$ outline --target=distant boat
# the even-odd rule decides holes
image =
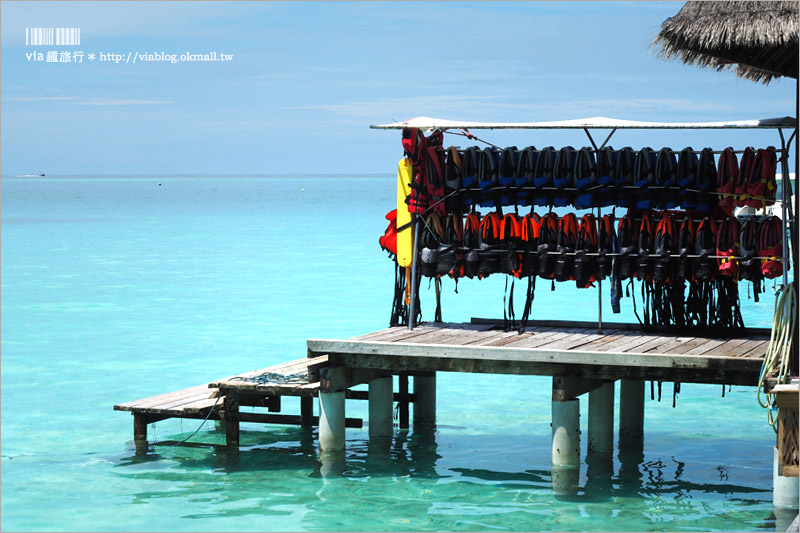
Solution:
[[[38,174],[29,174],[17,175],[13,177],[25,178],[40,177],[44,177],[46,173],[40,172],[36,173]]]

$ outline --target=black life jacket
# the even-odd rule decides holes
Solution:
[[[443,148],[439,145],[436,145],[427,147],[425,168],[428,203],[428,207],[441,216],[444,216],[446,212],[444,199],[445,195],[445,157]]]
[[[550,212],[541,217],[538,243],[537,250],[538,259],[537,264],[538,275],[543,278],[548,279],[554,279],[555,275],[555,266],[556,260],[555,255],[548,253],[557,251],[558,229],[558,218],[554,213]]]
[[[515,187],[517,171],[520,158],[520,152],[515,145],[504,149],[501,154],[498,170],[498,184],[501,189],[498,193],[497,201],[499,205],[504,206],[514,205],[516,198],[516,191],[510,188]]]
[[[654,253],[655,231],[648,212],[642,213],[642,219],[639,227],[638,240],[637,274],[637,278],[641,280],[650,280],[652,276],[654,259],[650,256]]]
[[[498,185],[498,174],[501,152],[499,149],[492,147],[486,147],[481,152],[479,162],[478,183],[481,190],[481,200],[480,205],[484,207],[492,207],[497,205],[493,189]]]
[[[574,261],[574,278],[578,288],[589,288],[597,278],[597,258],[592,255],[587,255],[587,253],[598,253],[598,241],[597,222],[593,214],[589,213],[582,217],[578,231],[575,249],[576,253]]]
[[[503,248],[500,253],[500,273],[509,274],[519,278],[522,274],[522,233],[521,222],[518,216],[513,213],[507,213],[502,219],[500,223],[500,238]]]
[[[422,276],[429,277],[436,277],[438,274],[438,249],[441,242],[444,237],[444,232],[439,215],[435,211],[424,218],[424,226],[420,233],[420,240],[419,271]]]
[[[574,195],[574,191],[569,189],[574,189],[574,171],[577,152],[570,146],[562,147],[556,157],[553,178],[553,185],[556,189],[552,198],[552,205],[556,207],[563,207],[569,205]]]
[[[471,279],[479,275],[479,251],[482,244],[482,240],[480,234],[480,216],[476,213],[470,213],[465,218],[462,236],[462,245],[466,250],[464,254],[464,270],[463,275]]]
[[[577,219],[574,213],[568,213],[559,219],[558,227],[556,251],[561,253],[556,256],[555,273],[557,281],[565,281],[570,279],[574,279],[574,254],[577,242],[578,224]]]
[[[695,238],[695,254],[700,256],[695,263],[694,279],[698,281],[703,281],[715,279],[717,270],[718,270],[716,261],[710,257],[716,253],[716,245],[717,225],[713,218],[705,217],[697,227]]]
[[[616,182],[617,152],[612,148],[607,146],[600,149],[596,154],[597,176],[597,184],[601,186],[595,198],[596,204],[600,206],[610,206],[615,204],[616,198],[614,190],[614,185]]]
[[[733,216],[728,216],[723,220],[718,229],[717,240],[716,244],[717,248],[716,255],[726,257],[718,258],[719,270],[720,276],[728,277],[738,281],[739,267],[738,260],[739,252],[740,230],[738,220]]]
[[[775,203],[777,189],[776,174],[777,160],[775,148],[771,146],[765,149],[759,149],[756,154],[754,159],[747,187],[747,192],[748,198],[745,202],[745,205],[757,208],[763,208]]]
[[[624,147],[617,152],[615,176],[616,176],[616,204],[625,207],[631,207],[635,205],[635,199],[634,178],[636,155],[631,147]]]
[[[556,155],[554,147],[548,146],[540,151],[536,164],[534,175],[533,184],[535,188],[533,199],[533,205],[546,206],[551,204],[551,199],[553,195],[553,191],[547,189],[552,189]]]
[[[688,257],[689,254],[694,254],[694,247],[695,231],[693,219],[689,213],[687,213],[678,230],[676,247],[679,257],[674,270],[675,277],[680,280],[693,279],[694,269],[694,260]]]
[[[478,199],[478,188],[479,190],[478,180],[481,151],[476,145],[468,148],[462,153],[462,180],[463,200],[465,204],[474,204]]]
[[[634,185],[638,188],[636,192],[636,208],[639,210],[646,210],[651,208],[652,201],[657,193],[649,188],[656,184],[655,172],[656,162],[656,154],[650,147],[644,147],[636,155],[634,170]]]
[[[520,236],[522,243],[522,253],[521,257],[522,263],[520,275],[524,277],[537,275],[537,257],[541,220],[538,214],[532,212],[523,217],[520,222]]]
[[[716,190],[718,194],[719,207],[727,214],[731,213],[734,206],[734,197],[739,171],[739,163],[732,147],[727,147],[723,151],[719,158],[718,169],[716,184]]]
[[[615,269],[619,280],[629,279],[635,276],[637,268],[636,256],[638,248],[638,233],[631,215],[627,214],[620,219],[617,229],[617,234],[619,246],[619,255],[614,262]]]
[[[664,188],[655,191],[655,202],[657,206],[667,209],[672,209],[680,204],[676,195],[676,191],[671,188],[677,187],[678,177],[677,179],[678,165],[675,154],[670,148],[664,147],[658,152],[656,160],[655,179],[656,185]]]
[[[597,165],[594,154],[589,148],[583,147],[578,152],[576,158],[574,172],[574,185],[578,190],[574,202],[575,207],[579,209],[584,209],[592,207],[595,202],[595,190],[589,190],[597,184]]]
[[[516,204],[525,206],[531,205],[533,197],[532,190],[534,179],[536,166],[538,161],[539,153],[534,146],[529,146],[521,151],[517,168],[515,184],[517,188],[516,199]]]
[[[653,272],[653,280],[657,283],[668,283],[672,280],[674,261],[670,255],[676,253],[677,237],[674,222],[669,212],[664,211],[661,219],[656,227],[654,246],[654,254],[656,257]]]
[[[598,251],[599,255],[597,261],[597,279],[603,279],[611,275],[612,272],[613,258],[612,254],[618,251],[616,246],[617,242],[614,226],[613,216],[606,214],[599,220],[598,239]]]
[[[783,246],[782,231],[784,231],[784,227],[780,218],[776,216],[772,216],[760,224],[758,244],[758,255],[762,257],[761,272],[765,279],[773,279],[783,274],[783,265],[781,260],[783,253]]]
[[[759,226],[758,218],[748,217],[741,226],[740,231],[740,257],[741,255],[739,274],[740,279],[751,281],[756,286],[763,278],[761,271],[761,260],[756,258],[758,250]]]
[[[462,188],[462,153],[454,146],[450,146],[446,152],[445,175],[445,192],[447,196],[445,203],[446,209],[451,212],[460,209],[462,204],[462,200],[460,196],[460,192]]]
[[[713,150],[707,147],[702,149],[699,157],[695,189],[700,192],[695,192],[695,209],[699,212],[710,212],[717,204],[716,199],[714,195],[709,194],[715,187],[716,182],[717,168],[714,157]]]
[[[456,212],[452,212],[447,218],[444,232],[444,236],[437,249],[437,274],[440,276],[448,275],[452,278],[457,279],[463,275],[463,257],[459,250],[463,240],[461,215]]]
[[[679,195],[681,207],[685,209],[691,209],[695,208],[696,204],[695,198],[696,194],[692,191],[686,189],[695,189],[697,184],[698,162],[698,157],[691,146],[681,150],[678,160],[677,184],[680,189]]]
[[[427,193],[427,184],[425,178],[425,172],[424,168],[427,150],[427,140],[422,131],[418,128],[404,128],[402,134],[402,144],[405,155],[411,163],[413,170],[411,184],[410,182],[411,191],[406,201],[409,206],[409,211],[413,214],[424,214],[429,204]]]
[[[500,259],[501,251],[499,245],[501,244],[500,229],[501,220],[498,212],[490,212],[481,219],[480,228],[481,244],[479,254],[479,265],[478,270],[479,278],[482,279],[489,276],[490,274],[500,272]]]
[[[750,180],[750,174],[753,169],[753,163],[756,153],[754,147],[746,147],[742,154],[739,165],[739,171],[734,190],[734,199],[733,203],[734,207],[742,207],[746,205],[748,184]]]

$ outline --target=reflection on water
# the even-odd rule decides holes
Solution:
[[[205,442],[194,446],[153,445],[146,455],[131,454],[118,459],[115,469],[119,477],[172,482],[131,495],[132,503],[149,504],[163,499],[178,498],[213,502],[207,513],[194,513],[181,518],[220,519],[248,516],[261,530],[280,529],[281,519],[309,531],[338,530],[480,530],[493,529],[571,531],[584,530],[697,530],[720,529],[749,530],[774,528],[776,517],[762,510],[772,494],[763,487],[730,483],[730,473],[724,465],[714,468],[719,482],[695,475],[679,457],[652,457],[628,442],[616,455],[592,454],[580,468],[556,469],[521,458],[519,469],[508,469],[516,452],[514,436],[437,435],[433,432],[396,432],[392,438],[371,441],[363,435],[349,439],[344,452],[321,454],[316,449],[315,431],[302,428],[285,428],[272,431],[242,432],[244,445],[236,452],[225,448],[223,431],[209,431],[200,438]],[[493,459],[485,454],[509,450],[510,456],[498,458],[495,469],[477,466]],[[472,445],[472,453],[453,456],[447,450]]]

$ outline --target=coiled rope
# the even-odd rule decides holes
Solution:
[[[795,282],[791,282],[777,293],[770,340],[761,369],[757,389],[757,398],[759,405],[768,409],[768,417],[770,425],[777,431],[776,423],[771,408],[773,401],[772,394],[763,391],[767,377],[777,370],[777,383],[785,383],[789,377],[790,370],[789,366],[790,354],[793,337],[797,322],[796,310],[797,302],[797,296]]]

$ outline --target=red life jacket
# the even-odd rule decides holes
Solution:
[[[462,234],[462,244],[467,250],[464,254],[464,259],[462,276],[466,276],[470,279],[478,275],[479,259],[479,250],[482,240],[480,237],[480,219],[478,215],[474,213],[470,213],[466,217]]]
[[[740,161],[739,172],[735,187],[734,207],[741,207],[746,205],[745,202],[747,198],[747,190],[752,169],[753,162],[755,155],[755,149],[751,147],[746,147],[744,150]]]
[[[718,167],[716,189],[719,194],[719,205],[728,215],[732,211],[734,204],[734,195],[739,172],[739,165],[735,154],[732,147],[725,148],[720,156]]]
[[[478,271],[479,279],[482,279],[500,271],[500,255],[497,249],[497,245],[501,244],[500,235],[500,231],[501,219],[497,212],[491,212],[484,216],[480,223],[480,230],[481,244],[479,254],[479,264]]]
[[[615,262],[618,278],[621,280],[632,278],[636,275],[637,264],[635,256],[638,244],[638,232],[632,218],[631,214],[626,214],[620,220],[618,224],[617,231],[620,255]]]
[[[776,216],[772,216],[761,224],[759,229],[758,250],[758,256],[762,257],[761,271],[765,279],[772,279],[778,277],[783,273],[783,265],[781,260],[783,249],[782,231],[784,230],[782,220]]]
[[[716,244],[717,250],[716,255],[727,257],[718,259],[719,269],[720,275],[733,278],[738,280],[739,262],[736,258],[739,254],[740,226],[735,216],[728,216],[719,227]]]
[[[537,249],[538,260],[537,269],[539,276],[546,279],[553,279],[555,275],[555,256],[548,253],[556,251],[557,247],[558,227],[558,216],[551,212],[544,215],[540,221],[538,246]]]
[[[693,278],[697,281],[713,280],[718,269],[715,260],[708,258],[716,253],[716,245],[717,225],[713,218],[705,217],[698,226],[695,238],[695,254],[702,256],[697,259]]]
[[[694,244],[695,232],[694,223],[690,213],[687,213],[679,228],[676,241],[677,253],[681,256],[676,265],[675,272],[675,276],[681,280],[693,278],[693,274],[694,260],[687,258],[688,254],[694,253]]]
[[[599,254],[597,264],[597,275],[598,279],[603,279],[611,275],[613,263],[611,254],[616,251],[614,246],[616,238],[613,221],[611,215],[605,214],[599,222],[598,241],[598,250]]]
[[[428,146],[426,150],[426,161],[424,166],[426,193],[428,200],[428,207],[441,216],[444,216],[446,212],[444,199],[445,195],[445,155],[442,146]]]
[[[745,202],[745,205],[757,208],[763,208],[769,205],[773,205],[775,201],[777,188],[776,177],[777,158],[774,146],[758,150],[753,161],[752,169],[748,183],[747,190],[748,198]]]
[[[653,262],[650,257],[654,250],[655,235],[649,213],[643,212],[642,219],[639,229],[638,238],[638,266],[636,276],[638,280],[650,280],[652,276]]]
[[[661,219],[656,227],[654,242],[654,253],[656,257],[653,269],[653,280],[659,283],[668,283],[671,281],[674,262],[670,255],[674,253],[677,242],[677,237],[673,220],[669,212],[663,211]]]
[[[576,252],[573,278],[576,280],[576,286],[579,288],[589,288],[597,278],[597,274],[596,261],[595,257],[586,255],[587,252],[594,253],[598,251],[598,242],[597,223],[594,215],[589,213],[582,217],[578,230],[575,250]]]
[[[396,223],[397,215],[397,210],[396,209],[387,213],[385,217],[389,222],[384,234],[384,235],[379,238],[379,243],[382,248],[395,256],[397,255],[397,227]]]
[[[555,273],[557,281],[564,281],[570,279],[574,279],[574,256],[569,254],[575,251],[577,241],[578,225],[577,218],[574,213],[568,213],[559,219],[556,250],[562,253],[556,257]]]
[[[501,272],[520,278],[522,273],[522,254],[516,250],[521,247],[522,239],[522,231],[521,222],[518,216],[513,213],[508,213],[502,219],[500,225],[500,239],[506,248],[503,252],[501,258]]]
[[[523,249],[521,270],[520,274],[522,277],[536,275],[537,257],[535,253],[538,247],[541,221],[538,214],[532,212],[523,217],[520,222],[520,237]]]

